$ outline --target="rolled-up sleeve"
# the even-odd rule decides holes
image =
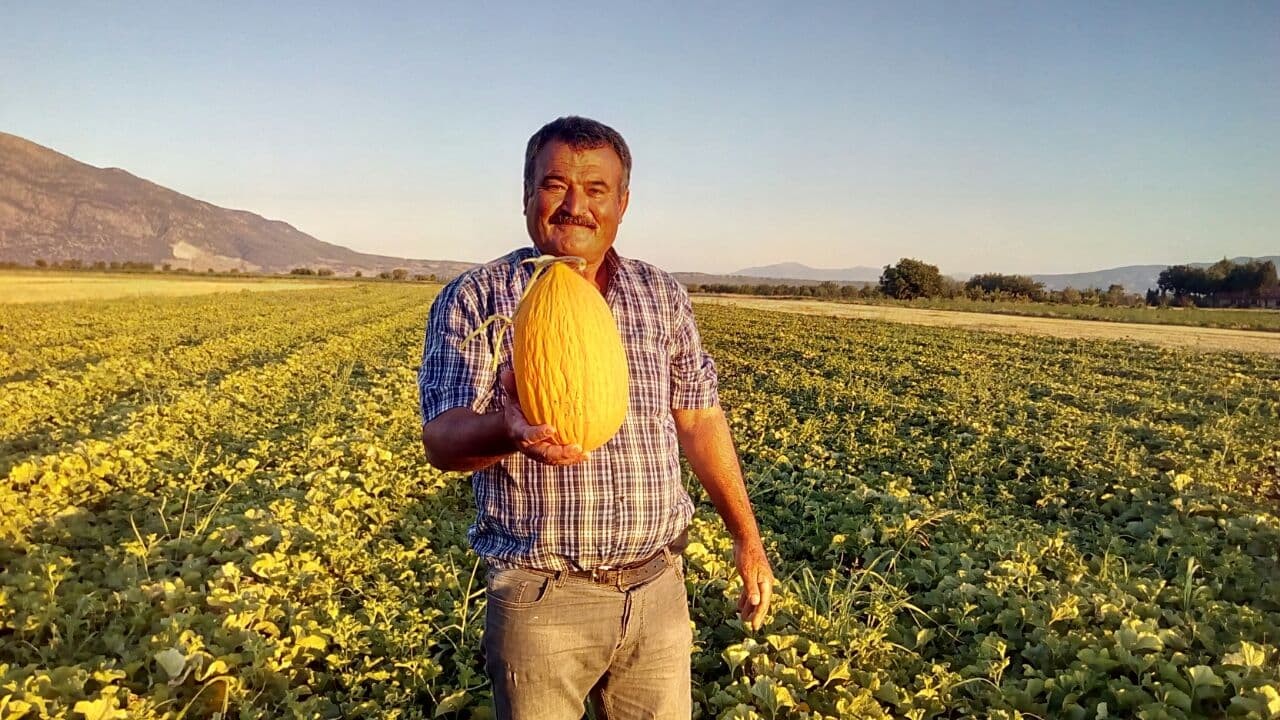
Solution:
[[[671,367],[671,409],[704,409],[718,405],[718,382],[715,366],[711,357],[703,350],[694,317],[690,298],[684,288],[677,283],[674,288],[675,321],[672,336]]]
[[[492,395],[495,377],[491,362],[491,330],[478,335],[463,345],[463,341],[484,320],[479,293],[475,284],[463,276],[446,286],[436,298],[430,310],[426,328],[422,360],[418,373],[418,383],[422,421],[425,425],[447,410],[457,407],[468,407],[477,412],[483,412]]]

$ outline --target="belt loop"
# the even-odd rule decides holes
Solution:
[[[553,577],[554,587],[558,589],[564,586],[566,576],[566,572],[562,569],[556,570]]]

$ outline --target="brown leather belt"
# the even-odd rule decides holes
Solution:
[[[647,558],[618,568],[599,567],[587,571],[572,570],[554,571],[531,569],[531,572],[552,577],[562,577],[573,580],[591,582],[621,588],[628,588],[645,583],[662,573],[668,565],[667,559],[668,553],[673,556],[681,555],[688,543],[688,532],[686,528],[679,536],[665,547]]]

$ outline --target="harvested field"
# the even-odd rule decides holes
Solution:
[[[1035,334],[1055,337],[1140,342],[1166,347],[1212,352],[1249,352],[1280,356],[1280,335],[1269,332],[1168,325],[1160,325],[1033,317],[815,301],[716,295],[700,295],[695,298],[699,302],[796,313],[877,320],[910,324],[1020,334]]]
[[[331,283],[306,282],[289,279],[250,279],[208,278],[188,276],[116,275],[75,272],[18,272],[0,272],[0,304],[104,299],[137,296],[183,296],[222,292],[291,290],[330,287]]]

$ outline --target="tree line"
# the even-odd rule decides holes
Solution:
[[[1171,266],[1160,273],[1157,283],[1160,296],[1172,294],[1175,299],[1191,298],[1201,304],[1214,304],[1227,298],[1244,300],[1261,295],[1266,290],[1277,287],[1280,283],[1274,262],[1251,260],[1244,263],[1237,263],[1224,259],[1206,268],[1181,265]]]
[[[897,264],[885,266],[878,282],[861,286],[825,282],[814,285],[758,284],[691,284],[688,289],[693,292],[844,299],[963,299],[993,301],[1012,301],[1113,306],[1224,304],[1228,299],[1242,304],[1278,285],[1274,262],[1250,261],[1238,264],[1225,259],[1205,269],[1184,265],[1171,266],[1159,275],[1158,289],[1148,289],[1145,296],[1128,292],[1118,283],[1105,288],[1048,290],[1043,283],[1024,275],[993,273],[976,274],[964,281],[944,276],[937,266],[912,258],[903,258]]]

